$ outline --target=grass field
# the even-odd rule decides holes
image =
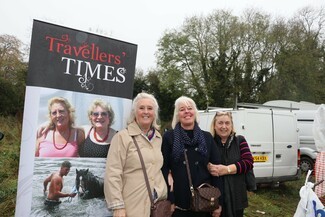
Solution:
[[[14,117],[0,117],[0,131],[4,133],[5,135],[4,139],[0,141],[0,217],[14,216],[14,212],[16,199],[17,185],[19,160],[19,156],[21,136],[21,123]],[[263,186],[258,189],[257,192],[249,193],[249,208],[245,210],[245,217],[252,217],[262,216],[269,217],[292,217],[299,201],[299,191],[304,182],[304,176],[300,180],[281,184],[279,187],[273,188],[269,186]]]
[[[4,138],[0,142],[0,216],[13,216],[14,214],[17,186],[18,171],[19,163],[20,146],[21,134],[21,123],[14,117],[4,117],[0,116],[0,131],[5,134]]]
[[[305,180],[304,175],[300,180],[296,181],[288,182],[282,184],[278,187],[265,186],[258,188],[257,192],[249,192],[249,207],[245,211],[245,217],[254,217],[261,216],[270,217],[268,216],[277,217],[292,217],[295,212],[298,203],[300,199],[299,195],[299,191]],[[264,212],[265,214],[260,213]]]

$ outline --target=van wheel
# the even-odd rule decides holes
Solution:
[[[309,170],[313,170],[314,168],[314,162],[311,158],[307,157],[303,156],[305,157],[301,157],[300,162],[300,168],[303,173],[307,173],[308,171]]]

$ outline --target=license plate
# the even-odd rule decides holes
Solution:
[[[254,162],[267,162],[268,160],[268,156],[253,156],[254,160]]]

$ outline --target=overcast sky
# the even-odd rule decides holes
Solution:
[[[210,14],[213,10],[218,9],[232,10],[233,14],[239,16],[246,8],[255,8],[275,16],[291,17],[300,9],[306,6],[310,6],[314,8],[325,6],[325,0],[113,0],[94,0],[90,1],[80,0],[57,0],[53,1],[43,0],[2,0],[0,8],[0,35],[7,34],[15,36],[26,44],[30,44],[33,19],[35,19],[60,25],[79,30],[95,33],[99,29],[101,35],[128,42],[133,43],[138,45],[137,59],[136,67],[146,70],[157,65],[154,54],[157,49],[156,45],[166,29],[171,29],[180,27],[186,18],[196,15],[205,15]]]

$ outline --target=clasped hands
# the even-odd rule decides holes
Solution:
[[[228,174],[228,170],[227,166],[220,164],[216,164],[208,163],[207,167],[211,175],[216,176],[221,176],[226,175]]]

